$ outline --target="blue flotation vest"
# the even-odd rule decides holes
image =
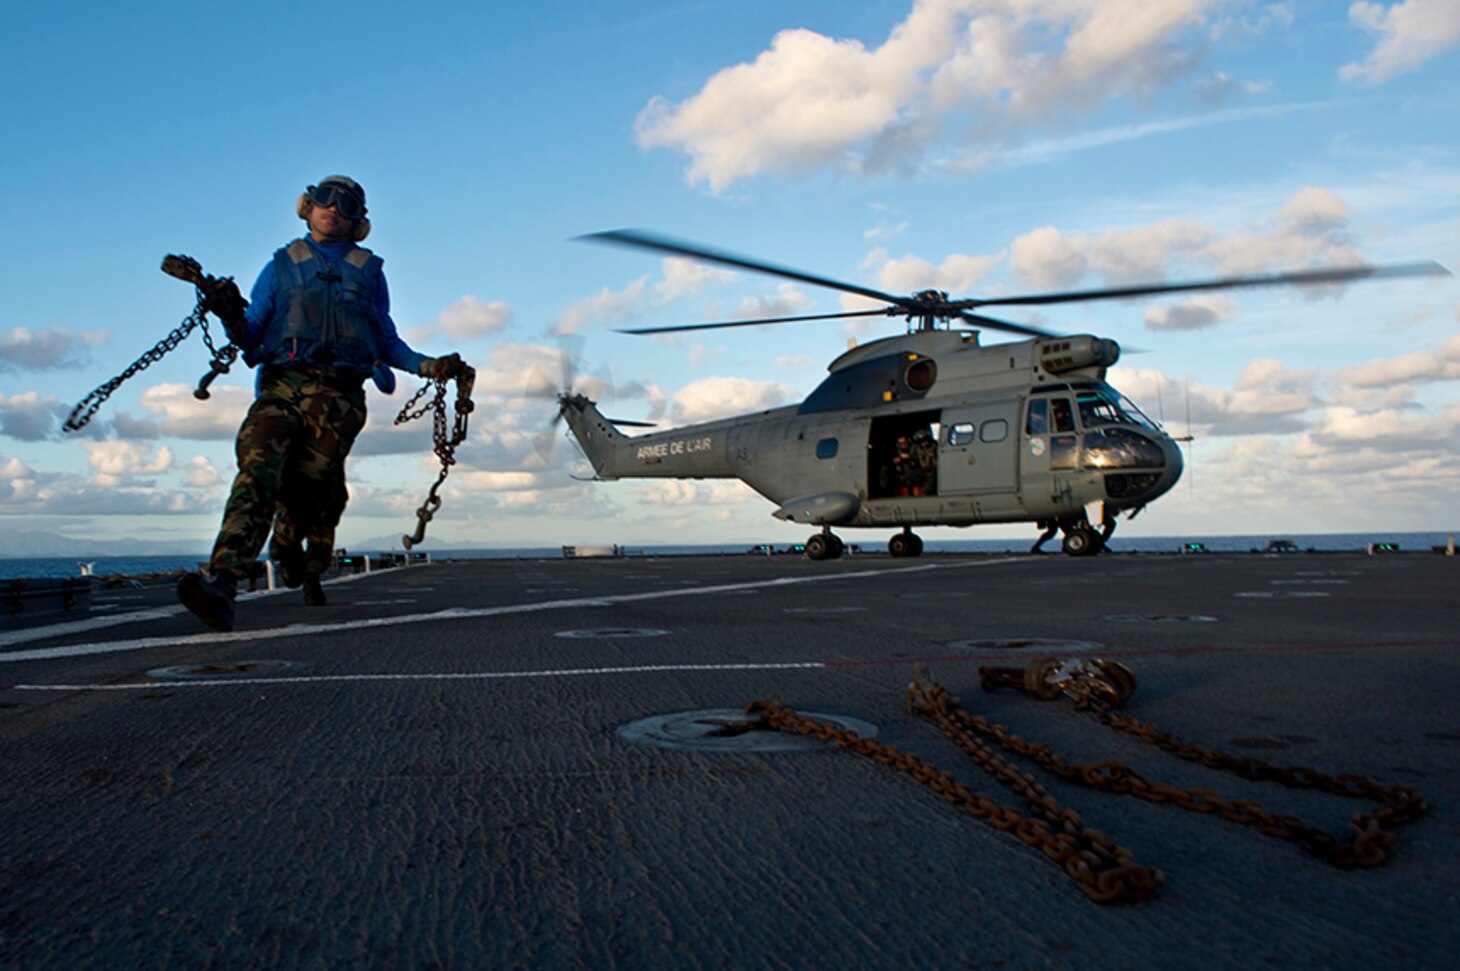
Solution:
[[[274,253],[275,307],[259,345],[244,355],[248,364],[287,365],[302,363],[347,372],[369,374],[380,356],[377,337],[381,325],[376,305],[382,278],[383,260],[367,249],[355,245],[339,261],[331,261],[301,238]]]

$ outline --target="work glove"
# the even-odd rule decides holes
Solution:
[[[244,312],[248,306],[232,278],[213,278],[209,277],[200,287],[204,297],[204,309],[218,318],[222,323],[230,339],[237,343],[237,335],[242,333],[245,328]]]
[[[419,369],[420,375],[433,380],[449,380],[463,373],[466,369],[465,363],[457,352],[442,357],[422,359]]]

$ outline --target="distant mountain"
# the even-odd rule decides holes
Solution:
[[[347,544],[340,544],[346,548],[364,553],[386,552],[391,550],[404,551],[404,546],[402,542],[403,533],[396,533],[367,539]],[[454,543],[428,535],[423,542],[413,547],[413,551],[440,551],[450,549],[464,549],[480,547],[481,543]]]
[[[212,546],[213,536],[201,536],[196,541],[180,540],[145,540],[131,537],[112,540],[88,538],[79,539],[41,530],[0,530],[0,558],[11,559],[57,557],[92,557],[178,555],[205,557]],[[348,548],[364,552],[403,551],[402,533],[395,533],[348,544]],[[480,543],[454,543],[428,535],[424,542],[413,549],[423,551],[437,551],[479,547]]]
[[[168,555],[174,554],[195,556],[212,546],[209,538],[199,538],[195,543],[184,540],[144,540],[130,537],[114,540],[72,538],[41,530],[19,530],[15,531],[0,531],[0,558],[135,556]]]

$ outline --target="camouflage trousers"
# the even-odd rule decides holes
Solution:
[[[344,474],[347,456],[366,421],[365,394],[358,378],[310,368],[267,368],[260,377],[259,392],[238,433],[236,451],[239,470],[233,484],[211,559],[211,569],[246,577],[272,531],[270,557],[277,560],[296,555],[306,547],[305,564],[307,572],[324,573],[333,558],[335,529],[349,500]]]

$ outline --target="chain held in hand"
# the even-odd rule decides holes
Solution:
[[[427,497],[416,513],[418,522],[414,534],[401,537],[406,551],[424,540],[427,526],[441,505],[441,500],[437,493],[456,461],[455,450],[467,438],[468,418],[474,406],[471,397],[477,372],[464,364],[455,376],[457,394],[454,409],[454,421],[448,422],[445,399],[448,380],[443,378],[431,378],[404,406],[394,420],[396,426],[423,416],[428,411],[432,412],[434,452],[441,461],[441,471],[429,490]],[[433,399],[417,408],[417,403],[434,388]]]
[[[194,393],[200,400],[210,397],[208,386],[219,374],[226,373],[239,352],[230,342],[220,349],[216,347],[208,328],[205,289],[215,279],[204,274],[199,263],[189,257],[170,255],[164,258],[161,268],[165,273],[194,284],[197,292],[197,301],[193,310],[175,329],[118,375],[99,386],[78,403],[62,426],[65,431],[78,431],[87,425],[99,409],[121,384],[159,360],[174,349],[198,327],[202,329],[204,342],[212,357],[208,374],[203,377]]]

